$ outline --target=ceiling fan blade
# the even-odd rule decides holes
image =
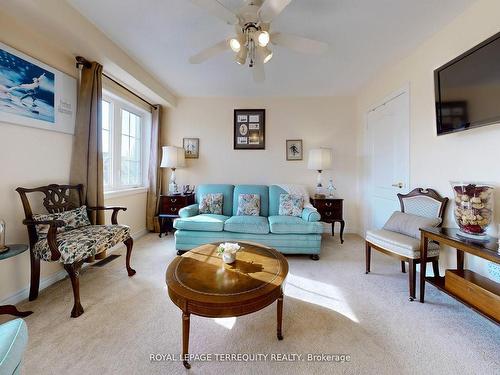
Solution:
[[[318,41],[294,35],[277,32],[271,34],[271,42],[276,45],[285,47],[290,49],[301,53],[312,54],[320,54],[324,52],[328,49],[328,44]]]
[[[254,66],[252,68],[253,78],[255,82],[260,83],[264,82],[265,80],[265,73],[264,64],[260,62],[255,62]]]
[[[289,5],[292,0],[265,0],[258,12],[261,21],[265,23],[269,23],[276,17]]]
[[[214,16],[222,20],[231,25],[236,25],[239,21],[237,17],[233,12],[222,5],[219,1],[215,0],[191,0],[191,2],[199,7],[204,9],[210,13]]]
[[[193,56],[188,59],[191,64],[199,64],[204,62],[209,59],[214,57],[230,48],[227,40],[224,40],[210,47],[205,49]]]

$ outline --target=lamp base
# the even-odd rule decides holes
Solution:
[[[314,196],[315,199],[324,199],[326,198],[325,194],[317,193],[315,193]]]

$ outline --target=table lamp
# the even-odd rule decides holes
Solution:
[[[313,149],[309,151],[308,168],[309,170],[318,170],[316,191],[315,198],[325,198],[325,195],[323,193],[322,183],[322,179],[321,175],[322,171],[331,168],[332,160],[332,153],[331,149],[327,148],[319,148],[317,149]]]
[[[175,172],[177,168],[185,167],[185,156],[184,149],[179,147],[171,146],[162,146],[162,158],[161,162],[160,167],[165,168],[171,168],[172,171],[169,186],[169,194],[179,194],[178,185],[177,187]]]

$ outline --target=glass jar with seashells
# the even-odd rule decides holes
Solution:
[[[455,196],[454,213],[455,220],[460,229],[461,235],[472,238],[486,238],[487,231],[493,220],[494,196],[494,188],[492,184],[475,182],[473,183],[451,182]]]

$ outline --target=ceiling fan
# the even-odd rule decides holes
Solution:
[[[191,0],[191,2],[231,25],[235,25],[236,35],[201,51],[188,60],[193,64],[199,64],[229,49],[235,53],[234,58],[235,62],[241,65],[248,65],[253,71],[253,77],[256,82],[261,82],[265,80],[264,64],[270,61],[273,56],[273,51],[269,48],[269,44],[281,46],[303,53],[312,54],[318,54],[324,52],[329,46],[325,43],[294,35],[277,32],[270,32],[271,22],[289,5],[292,0],[244,0],[244,5],[234,13],[228,9],[217,0]]]

